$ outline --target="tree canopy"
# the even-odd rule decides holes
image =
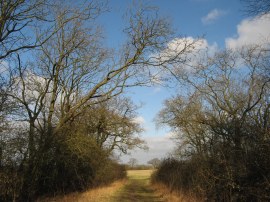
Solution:
[[[97,19],[108,10],[104,1],[61,1],[53,2],[45,0],[33,0],[29,1],[13,0],[2,0],[0,4],[1,8],[0,29],[0,62],[1,66],[0,89],[0,177],[1,185],[0,197],[7,201],[13,200],[34,201],[38,196],[60,192],[73,191],[78,189],[82,190],[98,183],[103,172],[108,172],[107,178],[103,176],[103,181],[124,175],[107,170],[117,165],[112,162],[111,157],[116,150],[125,153],[134,147],[147,148],[144,142],[139,135],[143,128],[134,121],[137,107],[132,104],[129,99],[122,95],[126,89],[136,86],[151,85],[156,79],[157,73],[164,69],[170,69],[173,63],[184,62],[185,53],[193,49],[193,45],[196,41],[183,41],[181,46],[168,49],[168,43],[177,36],[172,32],[170,23],[166,18],[160,17],[156,8],[136,5],[128,12],[126,25],[123,31],[126,35],[126,40],[121,47],[114,50],[105,46],[103,40],[103,35]],[[168,57],[163,55],[167,52],[175,51],[175,55]],[[65,173],[66,180],[63,180],[62,172]]]

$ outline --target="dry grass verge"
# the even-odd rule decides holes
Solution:
[[[159,183],[157,183],[152,184],[152,185],[155,190],[160,193],[163,199],[168,202],[202,202],[205,200],[194,197],[190,194],[179,191],[170,191],[170,190],[166,185]]]
[[[88,191],[80,193],[77,192],[62,196],[58,196],[53,198],[48,198],[39,200],[38,202],[109,202],[113,201],[113,199],[117,191],[123,187],[126,184],[127,180],[119,180],[107,186],[92,189]]]
[[[77,192],[69,194],[63,196],[59,196],[52,198],[47,198],[37,201],[40,202],[111,202],[134,201],[143,201],[152,202],[156,201],[173,202],[200,202],[204,200],[196,198],[186,193],[178,192],[171,192],[169,188],[165,185],[161,183],[150,184],[150,177],[154,170],[133,170],[128,172],[128,179],[122,180],[117,181],[111,184],[106,186],[93,189],[81,193]]]

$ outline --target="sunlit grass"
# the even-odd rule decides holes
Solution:
[[[128,178],[131,179],[140,179],[144,180],[149,181],[150,177],[153,172],[153,170],[128,170],[127,173]]]
[[[114,200],[115,202],[119,201],[124,202],[134,201],[147,202],[162,202],[164,201],[160,195],[150,186],[150,179],[151,175],[153,172],[153,170],[129,170],[127,173],[128,178],[128,182],[118,193]]]
[[[88,191],[80,193],[77,192],[75,193],[68,194],[64,196],[59,196],[52,198],[48,198],[37,201],[40,202],[88,202],[113,202],[114,197],[118,190],[122,188],[126,183],[126,180],[121,180],[113,183],[107,186],[91,189]]]
[[[97,188],[81,193],[74,193],[63,196],[59,196],[52,198],[47,198],[38,201],[41,202],[101,202],[131,202],[135,201],[144,202],[192,202],[203,201],[194,198],[186,194],[182,193],[171,192],[165,185],[159,184],[151,184],[150,180],[153,170],[128,170],[127,175],[128,179],[124,180],[117,181],[107,186]]]
[[[151,186],[158,192],[159,192],[164,200],[164,201],[169,202],[201,202],[205,201],[205,200],[197,198],[187,193],[179,191],[178,192],[174,191],[172,191],[167,187],[163,184],[155,184]]]

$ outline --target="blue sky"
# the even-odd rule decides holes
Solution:
[[[167,17],[171,20],[173,26],[178,34],[195,37],[204,35],[207,40],[211,43],[215,42],[222,46],[224,45],[224,39],[229,36],[236,34],[236,25],[245,17],[242,11],[243,4],[238,0],[144,0],[142,2],[148,5],[159,7],[159,15]],[[104,30],[107,43],[113,47],[121,44],[123,37],[122,29],[124,28],[125,19],[123,17],[126,11],[132,4],[132,0],[110,0],[109,3],[110,12],[106,13],[101,19]],[[203,23],[201,19],[215,9],[222,13],[208,23]]]
[[[169,18],[176,33],[183,36],[196,38],[203,35],[208,45],[217,48],[234,47],[234,48],[249,42],[259,40],[259,38],[270,38],[270,17],[262,21],[257,20],[252,21],[245,16],[243,9],[243,3],[239,0],[146,0],[142,3],[159,7],[159,14]],[[142,123],[145,128],[145,132],[141,135],[148,143],[150,150],[146,152],[138,150],[133,151],[130,156],[122,156],[121,160],[126,163],[132,157],[136,158],[141,163],[145,163],[152,158],[156,157],[161,158],[165,157],[167,153],[173,149],[174,145],[172,140],[170,140],[170,132],[168,128],[156,129],[154,119],[161,108],[164,101],[171,96],[182,90],[178,87],[174,88],[165,88],[158,86],[147,88],[148,87],[133,88],[128,94],[136,104],[144,103],[138,112],[138,121]],[[100,20],[103,26],[105,38],[105,44],[113,48],[117,48],[123,43],[124,37],[123,31],[125,20],[123,17],[128,7],[132,5],[132,0],[109,0],[109,7],[111,12],[105,14]]]

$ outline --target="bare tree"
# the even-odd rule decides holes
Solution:
[[[96,17],[96,13],[92,15],[82,15],[93,7],[87,7],[78,12],[66,12],[70,10],[56,10],[58,13],[55,20],[55,26],[56,34],[49,38],[46,44],[41,44],[41,52],[38,52],[38,59],[36,64],[31,64],[32,68],[23,65],[18,54],[18,77],[14,77],[17,81],[17,89],[11,96],[15,99],[25,108],[29,121],[30,126],[29,131],[29,156],[35,153],[34,134],[36,130],[42,134],[46,133],[48,137],[61,131],[66,124],[73,121],[76,117],[82,113],[85,108],[107,100],[122,93],[125,87],[129,87],[148,84],[151,80],[151,68],[161,65],[165,66],[180,60],[186,51],[192,50],[194,42],[183,42],[183,48],[175,55],[171,58],[167,56],[166,60],[149,59],[149,52],[159,52],[166,48],[166,43],[169,41],[171,32],[167,22],[163,19],[159,19],[155,13],[154,15],[148,14],[148,10],[143,9],[131,14],[130,21],[130,25],[126,30],[129,39],[124,47],[123,51],[112,61],[107,51],[100,46],[99,35],[99,30],[94,27],[84,26],[87,21]]]
[[[149,160],[147,163],[152,165],[154,168],[158,168],[159,164],[160,166],[161,160],[157,158],[152,158],[154,159]]]
[[[127,163],[129,164],[131,168],[133,168],[138,164],[138,160],[134,158],[130,158],[129,162]]]
[[[247,15],[256,16],[261,16],[269,13],[270,11],[270,2],[267,0],[241,0],[245,5],[244,13],[245,11]]]
[[[261,173],[264,177],[259,180],[256,176],[258,171],[265,168],[265,163],[259,163],[257,168],[258,170],[254,173],[247,163],[253,160],[255,154],[261,153],[264,157],[257,161],[265,161],[269,162],[269,158],[262,154],[270,150],[258,151],[258,147],[263,147],[269,140],[269,131],[265,127],[269,120],[269,102],[266,100],[269,95],[269,84],[270,80],[261,73],[268,66],[269,53],[264,51],[263,46],[253,46],[234,51],[228,50],[218,53],[213,57],[207,58],[200,62],[194,68],[181,78],[189,87],[190,91],[188,95],[180,95],[168,100],[164,108],[159,115],[159,123],[167,124],[175,130],[179,143],[180,154],[185,154],[180,158],[187,161],[178,163],[185,163],[195,169],[198,174],[195,181],[189,181],[191,186],[195,186],[194,182],[209,194],[218,194],[219,199],[225,200],[229,200],[234,197],[243,197],[268,198],[267,194],[258,195],[255,186],[250,181],[246,184],[242,184],[239,179],[249,179],[249,172],[253,173],[252,176],[258,180],[258,184],[264,184],[267,174]],[[246,185],[254,192],[249,195],[235,196],[235,185],[244,190]],[[226,187],[226,190],[221,191],[213,187]],[[203,185],[206,181],[212,188]],[[213,166],[208,165],[209,161]]]
[[[30,31],[30,29],[37,25],[40,22],[44,22],[50,20],[48,17],[49,12],[47,8],[48,1],[44,0],[23,1],[17,0],[2,0],[0,3],[1,12],[0,25],[0,41],[1,45],[0,52],[0,61],[13,53],[20,51],[18,50],[30,49],[34,48],[43,43],[48,39],[48,36],[44,36],[43,37],[41,33],[38,38],[32,37],[35,35],[34,30]]]
[[[114,98],[106,102],[101,103],[86,110],[77,119],[78,125],[75,123],[81,132],[86,134],[95,139],[99,147],[104,148],[108,153],[112,153],[115,150],[119,150],[120,152],[127,153],[127,151],[136,147],[140,148],[145,149],[147,148],[146,144],[138,135],[144,130],[139,124],[134,121],[135,116],[137,107],[127,98]]]
[[[23,19],[23,26],[19,27],[20,31],[16,32],[16,22],[11,21],[15,27],[12,33],[7,33],[11,40],[15,34],[14,46],[10,47],[9,41],[5,41],[5,48],[1,51],[2,59],[6,59],[12,54],[15,61],[10,65],[12,86],[12,90],[8,92],[9,98],[17,103],[22,112],[16,115],[16,119],[27,122],[29,127],[26,147],[22,165],[24,171],[22,191],[22,200],[34,200],[39,184],[44,184],[43,175],[49,162],[57,161],[57,152],[73,133],[77,135],[76,130],[67,130],[88,111],[92,113],[103,112],[97,118],[106,122],[106,127],[103,127],[104,131],[97,136],[97,141],[102,148],[106,147],[110,151],[117,148],[125,152],[131,147],[143,145],[143,141],[134,135],[142,130],[126,115],[130,109],[128,105],[122,108],[128,111],[120,111],[119,107],[104,109],[108,106],[102,104],[120,95],[129,87],[151,84],[162,68],[170,69],[172,64],[185,62],[186,53],[194,49],[195,41],[184,40],[177,47],[169,48],[168,44],[175,36],[171,31],[170,25],[167,20],[158,17],[157,11],[146,8],[130,11],[129,23],[126,28],[127,40],[122,47],[114,52],[103,47],[101,31],[94,20],[101,14],[102,6],[98,2],[90,1],[77,4],[70,2],[49,6],[48,23],[44,18],[30,17],[28,23],[27,16]],[[28,32],[35,35],[34,41],[28,41],[19,37],[23,30],[32,23],[31,19],[43,20],[44,24],[41,29],[37,28],[35,32]],[[28,8],[29,12],[39,11],[35,7],[30,9],[28,4],[22,4],[16,11],[24,14],[22,9]],[[26,55],[22,55],[18,50],[32,49],[30,61],[25,61]],[[174,52],[173,56],[168,54],[164,58],[165,51]],[[103,119],[106,113],[112,120]],[[83,134],[80,138],[86,138]],[[22,42],[29,42],[29,45]],[[12,29],[7,26],[7,30]]]

